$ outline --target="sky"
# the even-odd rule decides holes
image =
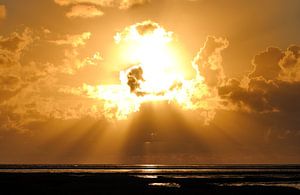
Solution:
[[[176,164],[263,163],[300,163],[300,17],[300,2],[296,0],[257,0],[247,1],[225,0],[22,0],[0,0],[0,163],[57,163]]]

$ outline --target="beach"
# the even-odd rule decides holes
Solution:
[[[58,166],[54,167],[44,166],[45,167],[29,165],[24,167],[19,166],[7,168],[2,167],[0,171],[0,185],[2,194],[205,194],[300,194],[299,186],[300,182],[300,174],[298,166],[292,167],[284,166],[276,167],[272,166],[259,168],[252,166],[243,167],[223,166],[211,166],[207,167],[201,166],[162,166],[164,167],[156,166],[152,167],[146,166],[112,166],[114,167],[96,165],[86,166]]]

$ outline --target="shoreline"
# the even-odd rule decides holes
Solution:
[[[0,172],[0,185],[1,191],[10,194],[17,194],[21,193],[30,194],[58,194],[126,194],[198,194],[226,194],[241,194],[245,195],[250,194],[300,194],[300,190],[292,187],[278,186],[239,186],[217,185],[226,182],[232,183],[237,182],[245,182],[245,179],[205,178],[180,178],[164,177],[160,176],[156,177],[137,177],[140,175],[133,175],[125,173],[8,173]],[[260,181],[255,178],[250,179],[254,182]]]

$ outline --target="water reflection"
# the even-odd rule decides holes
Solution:
[[[150,183],[147,185],[157,187],[161,187],[176,188],[180,188],[181,187],[180,184],[176,183]]]

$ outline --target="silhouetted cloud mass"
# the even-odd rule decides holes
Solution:
[[[298,46],[290,46],[284,51],[278,48],[272,47],[254,57],[253,62],[254,69],[249,75],[244,78],[243,84],[238,79],[228,79],[226,84],[219,87],[219,93],[221,98],[226,100],[225,104],[233,105],[237,108],[244,110],[262,113],[269,112],[300,112],[300,105],[298,100],[300,96],[299,68],[300,58],[299,52],[300,50]]]

